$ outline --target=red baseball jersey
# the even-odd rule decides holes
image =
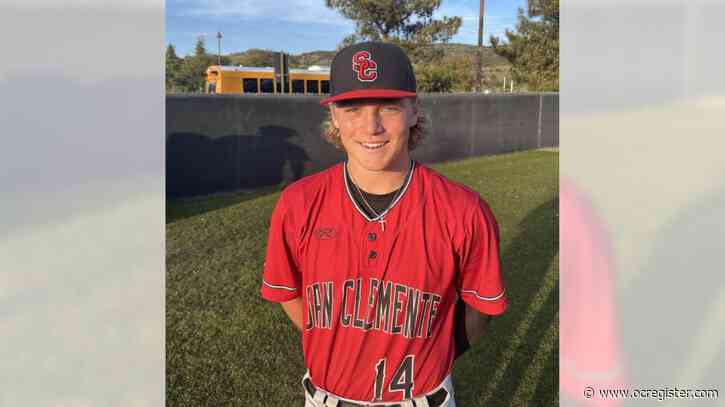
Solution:
[[[336,396],[359,401],[398,401],[427,393],[440,384],[451,371],[455,357],[454,308],[459,297],[481,313],[495,315],[505,311],[507,302],[499,266],[498,227],[489,206],[473,191],[417,163],[397,199],[384,217],[385,223],[370,221],[356,205],[345,181],[345,167],[342,163],[289,185],[282,193],[272,214],[261,293],[268,301],[285,302],[301,296],[305,308],[302,342],[304,356],[313,384]]]

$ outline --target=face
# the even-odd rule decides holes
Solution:
[[[377,172],[381,171],[400,170],[407,168],[409,162],[408,141],[410,129],[417,121],[417,108],[410,99],[361,99],[359,100],[338,102],[331,110],[332,123],[339,130],[341,142],[347,155],[350,164],[364,170]]]

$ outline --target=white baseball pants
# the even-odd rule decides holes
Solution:
[[[390,403],[373,403],[348,399],[336,396],[318,388],[312,397],[304,386],[305,379],[309,378],[309,371],[303,376],[303,388],[305,396],[305,407],[337,407],[338,400],[341,400],[366,406],[384,406],[392,404],[397,404],[403,407],[414,407],[412,400]],[[444,387],[448,394],[446,398],[439,407],[456,407],[452,383],[450,374],[441,384],[428,393],[432,394]],[[413,399],[415,402],[415,407],[430,407],[424,394]]]

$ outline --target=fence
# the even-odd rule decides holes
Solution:
[[[254,188],[287,182],[323,169],[344,158],[343,154],[320,138],[320,125],[325,116],[325,108],[319,106],[320,96],[257,95],[169,95],[166,102],[166,189],[168,198],[184,197],[245,188]],[[431,119],[431,131],[424,143],[412,153],[413,158],[424,163],[428,163],[545,147],[553,147],[559,144],[558,93],[494,95],[460,94],[421,95],[421,105]]]

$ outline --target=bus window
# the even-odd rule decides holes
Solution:
[[[321,93],[325,94],[329,94],[330,92],[330,84],[329,80],[322,80],[321,83]]]
[[[307,80],[307,93],[310,94],[317,94],[319,93],[318,82],[317,80]]]
[[[258,93],[258,83],[256,78],[246,78],[244,79],[243,80],[243,92],[246,93],[254,93],[254,94]]]
[[[304,80],[300,79],[294,79],[296,80],[292,80],[292,93],[304,93]]]
[[[274,83],[272,79],[261,79],[261,92],[264,93],[274,93]]]
[[[277,82],[276,83],[276,93],[283,93],[282,90],[282,83],[283,82],[279,81]],[[284,93],[289,94],[290,92],[289,84],[288,82],[285,86]]]

